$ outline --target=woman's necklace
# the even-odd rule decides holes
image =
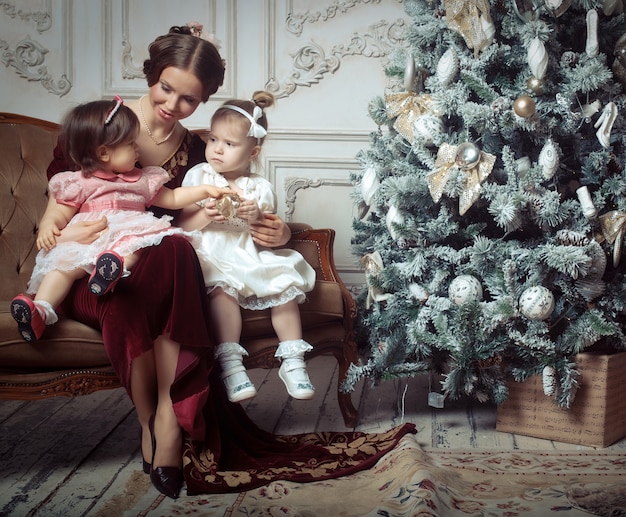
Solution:
[[[142,107],[142,102],[146,95],[145,95],[140,98],[139,103],[139,110],[140,116],[148,134],[154,143],[158,146],[167,141],[173,134],[176,128],[176,124],[175,122],[171,130],[165,137],[165,138],[160,141],[157,140],[153,134],[145,118]]]

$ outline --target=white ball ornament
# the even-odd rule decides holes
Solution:
[[[438,145],[443,141],[445,134],[445,126],[439,117],[427,113],[416,118],[413,124],[414,134],[415,139],[427,146]]]
[[[523,291],[520,297],[519,302],[520,312],[529,319],[536,320],[543,320],[548,318],[553,312],[555,303],[554,296],[550,290],[542,286],[532,286]]]
[[[471,275],[461,275],[452,280],[449,286],[448,293],[450,299],[457,305],[461,305],[468,302],[475,301],[481,301],[483,296],[482,286],[477,278]]]

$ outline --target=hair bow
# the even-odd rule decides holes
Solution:
[[[235,111],[243,115],[250,121],[251,125],[249,130],[247,136],[253,137],[259,139],[264,138],[267,134],[266,129],[258,123],[259,118],[263,115],[263,111],[259,106],[255,106],[252,115],[243,109],[234,105],[226,104],[221,106],[221,108],[230,109]]]

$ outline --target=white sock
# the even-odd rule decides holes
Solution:
[[[54,309],[50,303],[44,300],[35,300],[34,303],[37,309],[45,321],[46,325],[50,325],[55,323],[58,321],[58,317]]]

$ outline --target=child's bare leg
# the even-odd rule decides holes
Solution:
[[[240,308],[237,300],[224,292],[222,288],[215,288],[210,295],[210,308],[212,319],[212,324],[215,330],[215,334],[217,343],[230,342],[239,342],[242,328],[242,322]]]
[[[17,295],[11,302],[10,310],[12,316],[18,324],[18,331],[25,341],[34,341],[40,338],[44,331],[46,325],[57,323],[58,319],[55,309],[65,298],[75,280],[86,275],[86,272],[80,269],[70,271],[53,271],[47,274],[42,281],[34,300],[24,295]]]
[[[285,304],[273,307],[271,311],[272,324],[279,339],[279,345],[275,354],[281,361],[281,366],[279,370],[279,376],[284,383],[289,394],[296,399],[310,399],[314,394],[314,388],[309,378],[304,360],[304,354],[312,349],[311,345],[302,339],[301,321],[298,303],[295,299]]]
[[[299,309],[297,301],[294,299],[282,305],[272,307],[271,312],[271,318],[273,327],[280,341],[296,340],[302,338],[301,321]]]
[[[35,297],[35,301],[47,301],[54,309],[63,301],[68,294],[74,282],[88,274],[82,269],[76,269],[67,271],[56,270],[46,274],[40,285]]]
[[[137,250],[139,251],[124,256],[124,269],[127,270],[131,270],[137,262],[140,254],[140,250]]]

